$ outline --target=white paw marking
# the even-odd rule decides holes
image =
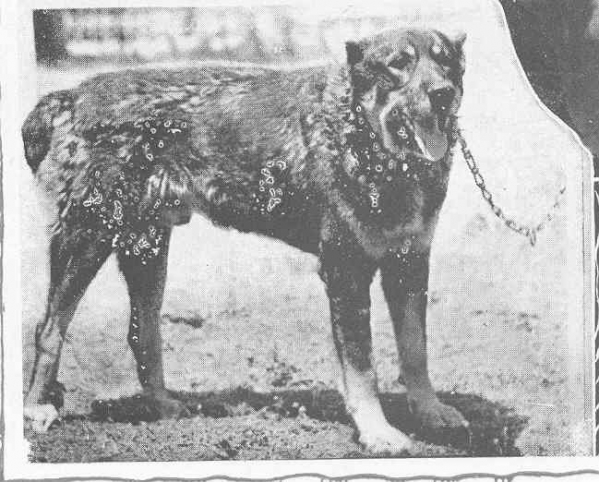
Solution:
[[[404,454],[409,454],[413,447],[412,440],[406,435],[400,431],[388,425],[388,426],[372,428],[367,431],[362,431],[360,438],[360,442],[366,449],[375,454],[392,454],[399,455]]]
[[[26,407],[24,409],[24,417],[31,422],[31,429],[36,432],[41,433],[45,433],[54,421],[59,418],[58,410],[51,404],[47,404],[43,405],[38,405]]]

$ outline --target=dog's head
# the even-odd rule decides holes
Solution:
[[[359,102],[369,123],[379,136],[387,150],[397,153],[406,148],[400,136],[404,118],[410,120],[411,128],[423,154],[433,161],[443,157],[449,146],[448,134],[450,119],[456,114],[461,102],[463,91],[464,58],[463,47],[466,36],[462,33],[451,38],[437,31],[408,29],[383,32],[356,42],[347,42],[346,47],[354,103]]]

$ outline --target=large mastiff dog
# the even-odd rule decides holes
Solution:
[[[428,430],[468,425],[459,412],[437,400],[427,373],[425,322],[430,250],[438,214],[445,197],[457,133],[456,116],[463,93],[463,36],[450,38],[434,30],[390,30],[346,45],[348,64],[294,71],[208,68],[173,71],[131,71],[97,76],[73,89],[53,93],[41,99],[22,127],[27,160],[39,181],[56,198],[59,214],[51,239],[51,278],[46,315],[35,331],[37,352],[24,412],[41,429],[49,428],[62,402],[60,384],[56,381],[62,342],[78,303],[92,279],[111,253],[116,252],[131,298],[129,342],[136,359],[140,384],[165,417],[179,416],[183,406],[167,394],[163,373],[159,316],[165,284],[169,241],[174,226],[187,222],[194,211],[222,226],[274,237],[319,257],[321,277],[329,297],[334,340],[342,370],[345,401],[364,446],[376,453],[409,451],[411,440],[388,423],[381,408],[372,361],[369,288],[376,270],[381,270],[384,293],[388,303],[412,413]]]

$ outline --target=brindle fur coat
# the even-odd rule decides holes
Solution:
[[[346,403],[364,444],[376,453],[409,451],[410,439],[387,423],[379,403],[371,350],[369,285],[376,270],[381,268],[384,290],[396,332],[405,383],[414,415],[428,428],[462,427],[466,422],[457,411],[440,403],[431,387],[426,368],[425,318],[429,252],[436,220],[446,192],[462,88],[464,37],[450,39],[439,32],[420,30],[392,30],[347,45],[348,65],[294,70],[207,67],[174,71],[133,70],[96,76],[73,89],[52,93],[42,99],[26,120],[22,129],[27,161],[41,184],[56,198],[59,215],[51,239],[51,282],[47,312],[36,333],[37,354],[26,403],[26,416],[46,430],[56,416],[47,405],[61,406],[60,390],[56,378],[62,341],[79,299],[107,257],[116,251],[131,298],[129,342],[136,358],[141,385],[164,416],[179,416],[183,407],[166,392],[162,368],[159,313],[163,295],[169,239],[174,225],[185,223],[197,211],[218,225],[277,238],[320,257],[320,272],[329,296],[334,339],[343,371],[343,387]]]

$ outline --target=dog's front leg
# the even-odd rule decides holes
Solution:
[[[370,323],[370,298],[369,291],[375,267],[371,262],[355,253],[342,252],[338,247],[326,247],[322,252],[320,274],[325,283],[330,304],[330,311],[334,341],[341,366],[345,403],[359,433],[359,440],[368,450],[380,454],[387,453],[400,454],[410,450],[412,443],[408,437],[388,423],[384,415],[378,396],[376,375],[372,362],[372,345]]]
[[[435,430],[465,427],[468,425],[464,418],[455,408],[442,404],[436,396],[429,378],[427,363],[426,328],[426,314],[430,251],[423,252],[394,253],[386,257],[381,264],[382,285],[392,318],[401,365],[401,373],[407,388],[410,409],[424,429]]]

